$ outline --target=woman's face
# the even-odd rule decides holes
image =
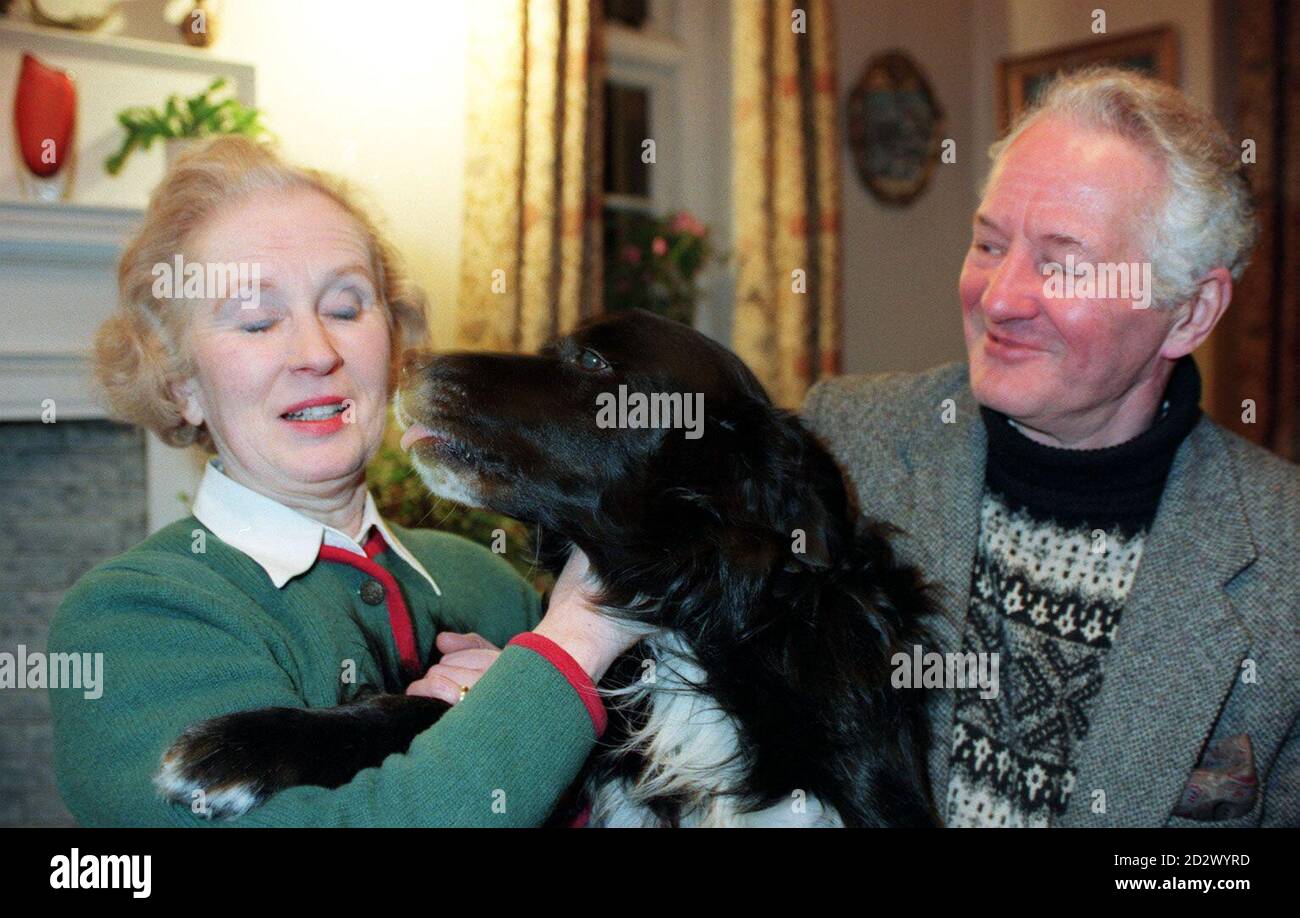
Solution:
[[[246,197],[218,211],[195,235],[190,250],[195,263],[231,265],[259,281],[254,297],[192,299],[188,342],[196,374],[178,389],[187,422],[206,425],[229,476],[261,492],[281,497],[308,496],[354,485],[379,446],[385,429],[390,363],[390,333],[363,231],[339,205],[316,191],[300,189]]]

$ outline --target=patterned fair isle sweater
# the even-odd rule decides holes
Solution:
[[[948,826],[1048,826],[1063,812],[1072,793],[1079,750],[1088,735],[1090,711],[1102,685],[1104,664],[1142,556],[1143,545],[1178,447],[1199,418],[1200,377],[1192,358],[1184,357],[1174,369],[1157,422],[1144,433],[1118,446],[1089,450],[1070,450],[1040,445],[1020,433],[1005,415],[981,408],[988,436],[987,468],[970,600],[963,633],[962,652],[998,655],[999,691],[986,700],[978,687],[956,689],[946,820]]]

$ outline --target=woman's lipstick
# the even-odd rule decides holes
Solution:
[[[305,435],[317,437],[329,435],[343,428],[348,409],[353,407],[353,401],[340,396],[322,396],[292,405],[280,415],[281,419],[290,424],[296,431]]]

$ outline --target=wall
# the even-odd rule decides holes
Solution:
[[[842,118],[846,99],[869,57],[891,47],[901,47],[914,57],[925,71],[948,117],[944,135],[957,140],[958,162],[937,167],[930,188],[907,209],[890,208],[875,201],[858,180],[845,146],[842,156],[845,323],[845,368],[848,373],[923,368],[964,356],[955,284],[969,239],[969,220],[988,169],[987,148],[995,139],[996,61],[1004,55],[1032,53],[1089,39],[1095,0],[935,0],[922,4],[900,0],[836,0]],[[1213,0],[1113,0],[1105,5],[1108,35],[1132,31],[1163,23],[1175,24],[1180,33],[1183,87],[1194,100],[1208,107],[1214,105]],[[1197,354],[1208,388],[1212,371],[1207,346]]]
[[[946,0],[920,4],[907,0],[840,0],[836,3],[840,115],[843,120],[847,97],[871,56],[893,47],[904,48],[921,66],[946,113],[945,136],[957,141],[957,162],[936,166],[929,188],[907,208],[895,208],[878,203],[859,180],[844,142],[841,154],[845,323],[844,366],[846,373],[921,369],[963,357],[964,349],[956,288],[959,271],[969,240],[969,222],[973,207],[973,162],[980,153],[973,147],[972,86],[972,30],[977,19],[975,5],[967,0]]]
[[[1183,89],[1199,104],[1214,108],[1213,0],[1116,0],[1101,6],[1093,0],[979,0],[974,44],[976,140],[981,152],[997,138],[995,127],[996,62],[1002,56],[1032,54],[1062,46],[1147,29],[1165,23],[1175,25],[1179,35]],[[1095,36],[1091,30],[1093,10],[1100,8],[1106,11],[1106,34]],[[988,174],[988,160],[981,154],[976,175],[977,187]]]
[[[1179,29],[1183,76],[1182,86],[1192,99],[1210,108],[1213,102],[1212,0],[1123,0],[1101,4],[1091,0],[1006,0],[1006,23],[1009,52],[1015,54],[1032,53],[1060,45],[1102,38],[1091,33],[1092,10],[1101,8],[1105,9],[1107,36],[1139,30],[1165,23],[1174,24]]]
[[[341,174],[360,184],[386,221],[414,276],[429,295],[435,340],[449,326],[455,301],[461,218],[467,12],[460,0],[435,0],[423,3],[370,2],[360,8],[348,2],[227,0],[224,28],[216,50],[250,59],[258,69],[259,101],[283,141],[284,150],[292,159]]]
[[[429,293],[434,340],[441,341],[451,322],[456,294],[460,237],[468,6],[461,0],[373,0],[360,6],[343,0],[224,0],[213,54],[251,62],[257,69],[257,100],[290,160],[337,173],[354,182],[388,227],[415,278]],[[186,5],[162,0],[140,0],[124,5],[104,33],[175,43],[180,41],[175,22]],[[141,103],[158,104],[149,95],[143,86]]]

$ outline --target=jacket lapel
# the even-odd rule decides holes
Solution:
[[[955,424],[938,423],[941,406],[926,406],[934,419],[917,425],[918,435],[907,448],[905,459],[913,475],[914,512],[907,524],[919,544],[920,556],[916,562],[940,592],[938,599],[942,614],[936,617],[929,629],[939,653],[958,651],[969,600],[972,570],[980,519],[979,508],[985,474],[986,434],[973,396],[963,376],[961,388],[951,394],[956,404]],[[954,702],[952,690],[928,690],[930,734],[929,771],[936,804],[942,814],[947,788]]]
[[[1165,824],[1196,761],[1249,646],[1249,633],[1231,603],[1223,586],[1256,557],[1228,452],[1219,432],[1204,418],[1179,448],[1112,646],[1105,658],[1102,687],[1077,761],[1076,782],[1066,813],[1056,822],[1062,826],[1152,826]],[[1105,793],[1105,813],[1093,812],[1096,791]]]

